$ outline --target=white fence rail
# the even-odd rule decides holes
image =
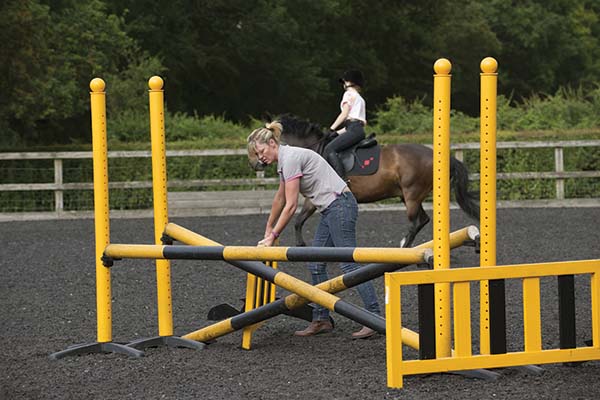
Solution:
[[[554,171],[540,172],[525,172],[497,173],[498,180],[523,179],[555,179],[556,195],[554,200],[565,200],[565,179],[572,178],[600,178],[600,171],[564,171],[563,148],[600,147],[600,140],[581,141],[521,142],[497,142],[497,149],[517,149],[554,148]],[[92,159],[92,152],[27,152],[25,153],[0,153],[0,161],[7,160],[53,160],[54,166],[54,183],[14,183],[0,184],[0,192],[13,191],[54,191],[55,212],[59,213],[63,211],[63,192],[71,190],[89,190],[93,188],[93,182],[63,183],[63,160],[80,159]],[[207,179],[185,180],[170,180],[168,184],[169,188],[207,187],[252,185],[261,187],[265,185],[278,183],[276,178],[264,178],[263,172],[257,172],[256,178],[240,179]],[[213,156],[246,155],[246,149],[219,149],[217,150],[185,150],[167,151],[167,158],[174,157],[208,157]],[[109,151],[108,158],[151,158],[151,151]],[[111,188],[131,189],[152,187],[152,181],[124,181],[109,183]],[[479,143],[452,144],[455,157],[462,161],[465,151],[479,149]],[[479,174],[472,174],[470,179],[478,179]]]

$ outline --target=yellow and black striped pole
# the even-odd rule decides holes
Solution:
[[[245,246],[222,246],[218,245],[206,246],[160,245],[125,244],[111,244],[105,249],[104,256],[115,259],[124,258],[177,259],[217,260],[228,261],[309,261],[369,263],[373,262],[395,264],[407,264],[422,263],[424,259],[425,248],[395,248],[309,247],[267,247]]]
[[[329,293],[292,276],[266,266],[260,262],[252,261],[237,261],[229,259],[230,264],[247,272],[251,273],[324,307],[372,329],[380,333],[385,333],[385,320],[380,316],[342,300]],[[169,246],[147,245],[108,245],[103,256],[108,259],[137,258],[164,259],[203,259],[224,260],[222,249],[218,258],[217,253],[218,246],[208,248],[195,246]],[[416,262],[423,262],[422,257]]]
[[[252,310],[190,333],[182,337],[203,342],[211,340],[251,325],[309,304],[308,300],[296,294],[291,294],[286,297]],[[354,271],[331,279],[316,286],[317,288],[333,294],[382,276],[386,272],[394,271],[402,267],[402,265],[382,263],[365,265]],[[186,244],[198,246],[213,246],[217,243],[205,237],[173,223],[169,223],[164,233],[174,239]],[[450,243],[453,248],[461,246],[464,242],[474,239],[480,234],[476,227],[471,226],[454,232],[450,236]],[[402,328],[402,341],[411,347],[419,350],[419,335],[406,328]],[[417,247],[419,249],[430,249],[434,243],[430,241]]]

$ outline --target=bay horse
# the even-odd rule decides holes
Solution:
[[[348,186],[359,203],[369,203],[398,196],[405,205],[408,219],[411,225],[407,233],[400,241],[400,247],[411,247],[419,231],[431,220],[423,208],[422,203],[433,190],[433,150],[422,144],[390,144],[381,146],[379,169],[373,175],[355,176],[348,176]],[[283,126],[281,143],[310,149],[323,156],[324,146],[332,139],[331,132],[325,132],[316,124],[286,113],[276,118]],[[479,206],[474,195],[468,191],[468,171],[465,165],[452,156],[450,162],[450,179],[457,203],[466,214],[475,220],[479,221]],[[296,246],[305,246],[302,231],[305,222],[316,210],[315,206],[306,198],[302,208],[295,220],[295,232]],[[255,170],[261,170],[265,168],[253,152],[248,150],[249,165]]]

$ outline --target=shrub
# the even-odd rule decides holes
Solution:
[[[581,92],[567,89],[561,89],[553,96],[547,96],[535,95],[523,101],[524,114],[519,121],[519,128],[526,130],[561,129],[588,128],[589,118],[594,112],[592,103],[586,100]]]
[[[480,123],[478,118],[471,117],[459,111],[451,110],[450,116],[451,132],[456,133],[474,132],[479,130]]]
[[[239,138],[244,138],[247,134],[247,128],[226,120],[221,116],[208,115],[200,118],[196,113],[193,117],[180,113],[175,113],[170,119],[166,121],[167,129],[167,140],[192,140],[200,138],[216,139]]]
[[[107,120],[107,134],[109,139],[125,142],[130,142],[149,141],[149,114],[147,110],[136,111],[128,110],[124,110],[115,115],[111,115]]]
[[[499,95],[497,98],[497,130],[504,130],[515,131],[519,125],[519,121],[523,118],[524,112],[523,108],[512,106],[512,99],[503,95]]]
[[[512,104],[511,100],[502,96],[498,97],[498,128],[517,131],[542,130],[588,129],[600,126],[600,118],[596,110],[600,105],[600,89],[595,89],[586,95],[582,89],[561,88],[553,95],[533,95],[518,104]]]
[[[242,143],[249,130],[242,126],[226,120],[222,117],[210,115],[202,117],[195,115],[191,116],[187,114],[178,112],[173,114],[165,111],[165,128],[166,140],[170,142],[182,141],[213,140],[221,140],[234,139]],[[109,138],[125,142],[148,142],[150,137],[149,116],[147,109],[137,112],[127,109],[108,119],[108,134]]]
[[[423,133],[432,131],[433,120],[431,108],[423,104],[423,99],[419,99],[409,102],[401,97],[393,97],[388,99],[383,107],[375,112],[375,122],[373,129],[378,133],[384,133],[395,132],[405,134]],[[471,132],[479,129],[479,120],[469,116],[459,111],[451,110],[451,126],[452,132]]]
[[[396,132],[401,133],[417,133],[431,131],[432,121],[432,115],[430,109],[417,100],[410,102],[401,97],[392,97],[387,100],[384,106],[375,112],[375,122],[372,128],[378,133]]]
[[[499,95],[497,99],[497,126],[499,130],[522,131],[587,129],[600,127],[600,115],[597,111],[600,107],[600,86],[586,94],[582,89],[561,88],[553,95],[533,95],[519,103],[514,102],[511,97]],[[432,126],[432,109],[422,104],[422,100],[416,100],[411,103],[400,97],[393,97],[388,99],[383,107],[375,112],[375,125],[373,129],[379,133],[396,133],[407,134],[431,132]],[[461,133],[474,132],[479,129],[479,116],[473,117],[455,110],[451,110],[451,129],[453,133]]]

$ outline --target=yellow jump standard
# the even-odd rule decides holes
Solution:
[[[162,234],[168,221],[167,180],[165,134],[163,79],[154,75],[148,82],[149,90],[150,124],[152,156],[153,203],[154,217],[154,235],[156,244],[162,244]],[[151,347],[165,346],[201,350],[205,345],[179,337],[173,336],[173,325],[170,264],[168,260],[156,259],[156,268],[158,327],[158,336],[143,338],[130,342],[128,346],[140,350]]]
[[[110,270],[101,260],[102,252],[109,242],[110,235],[108,173],[107,131],[106,126],[106,101],[105,82],[99,78],[94,78],[90,83],[92,131],[94,198],[95,244],[96,282],[97,334],[97,342],[73,345],[64,350],[50,354],[49,358],[55,360],[68,356],[92,353],[118,353],[138,357],[143,356],[143,352],[135,349],[112,341],[111,275]]]

